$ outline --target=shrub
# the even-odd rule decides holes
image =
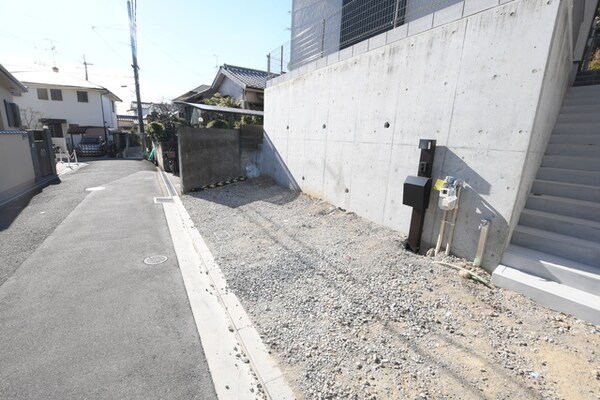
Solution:
[[[230,127],[229,126],[228,122],[222,119],[215,119],[217,120],[210,121],[207,126],[207,128],[222,129],[227,129]]]

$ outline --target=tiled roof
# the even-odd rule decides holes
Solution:
[[[241,67],[224,64],[222,68],[224,72],[229,74],[236,79],[248,87],[252,88],[261,89],[265,89],[268,75],[268,72],[264,71]]]
[[[200,96],[198,95],[208,97],[215,93],[213,93],[210,85],[203,84],[173,99],[173,101],[191,101]]]

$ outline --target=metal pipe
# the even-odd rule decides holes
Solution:
[[[439,233],[434,254],[434,256],[437,256],[441,248],[441,245],[443,240],[446,222],[447,212],[447,210],[444,210],[442,219]]]
[[[486,243],[489,230],[490,223],[491,221],[484,218],[479,226],[480,236],[475,258],[473,264],[476,268],[481,266]]]
[[[399,4],[401,0],[396,0],[395,10],[394,13],[393,28],[396,28],[397,26],[398,17],[399,11]]]
[[[321,45],[321,57],[324,57],[325,36],[325,33],[326,19],[323,19],[322,22],[322,26]]]
[[[462,189],[462,184],[460,184],[456,189],[457,197],[457,201],[455,209],[453,211],[452,220],[450,224],[451,228],[445,250],[445,255],[449,255],[451,246],[452,244],[458,210],[460,202],[460,197]]]

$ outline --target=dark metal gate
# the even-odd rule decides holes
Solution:
[[[55,175],[55,159],[53,150],[51,132],[47,130],[37,130],[35,131],[29,131],[29,139],[36,181],[37,182],[50,175]]]

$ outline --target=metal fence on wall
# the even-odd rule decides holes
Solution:
[[[349,0],[339,10],[326,16],[314,24],[305,27],[298,32],[294,32],[291,40],[270,52],[267,56],[267,68],[272,77],[282,74],[362,41],[449,6],[463,0]]]

